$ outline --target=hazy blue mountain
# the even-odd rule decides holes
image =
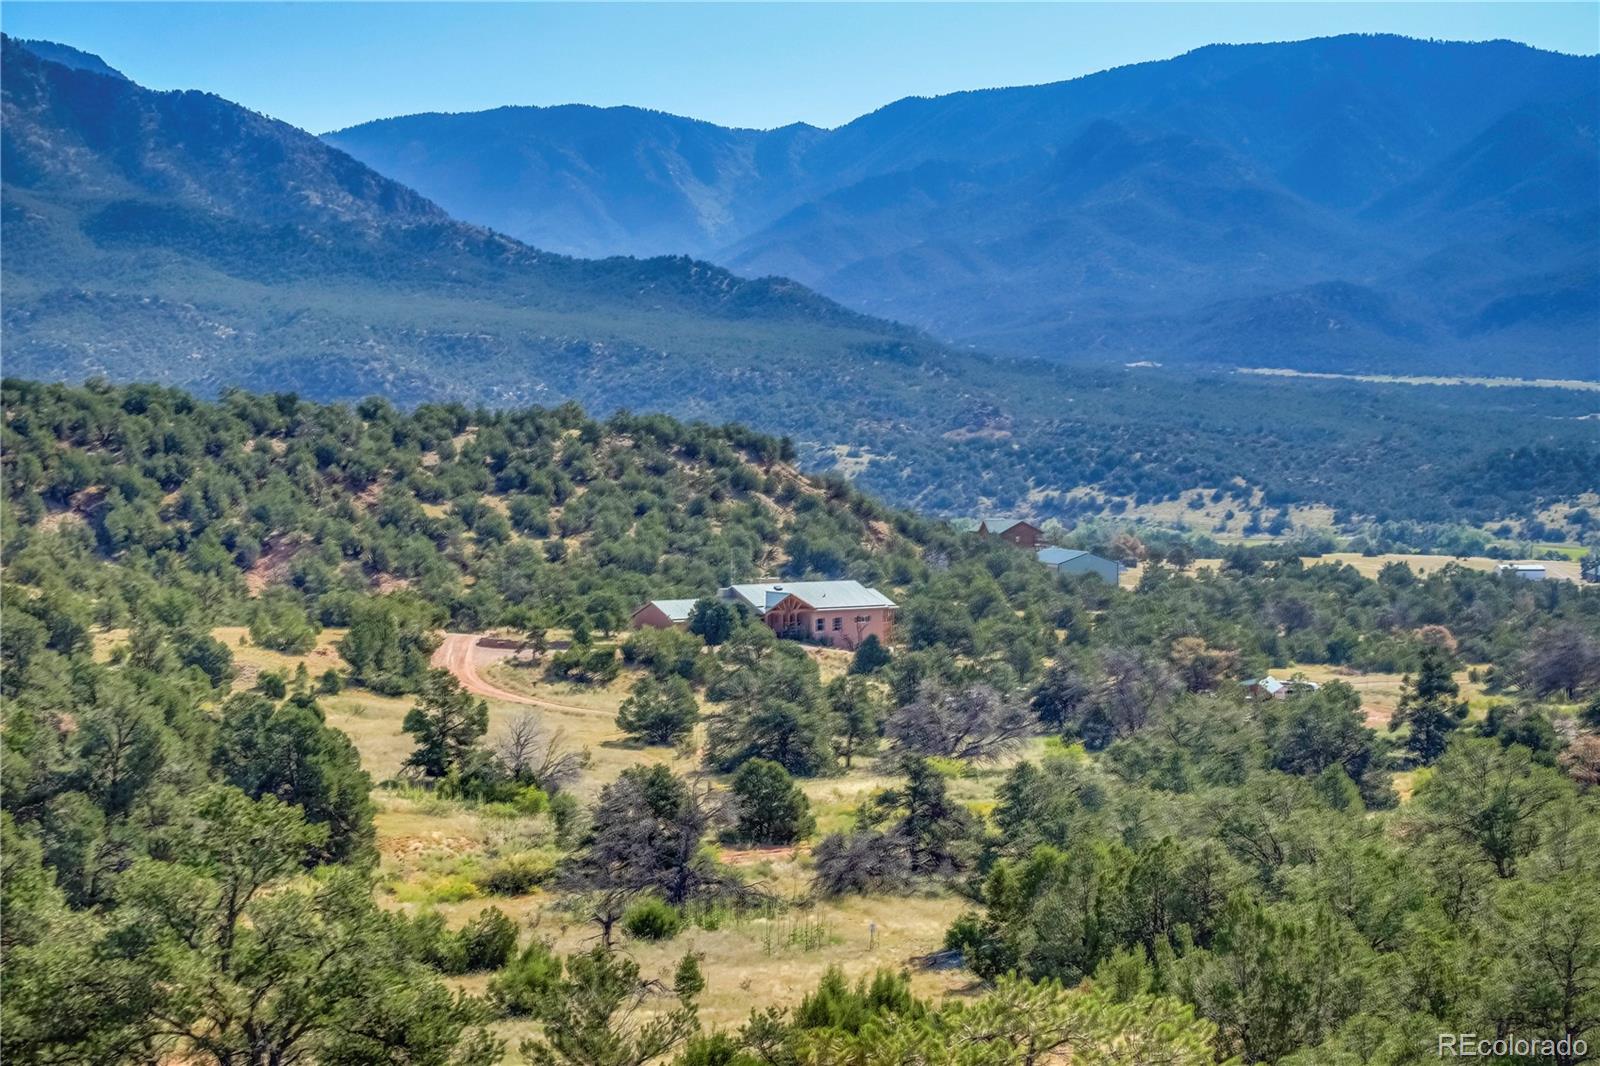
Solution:
[[[689,258],[581,260],[540,251],[485,229],[454,221],[433,203],[304,132],[203,92],[152,92],[128,81],[46,61],[6,38],[3,74],[5,353],[8,373],[75,379],[99,372],[212,389],[231,383],[349,398],[384,390],[400,400],[441,397],[582,398],[600,406],[651,405],[693,414],[759,410],[764,400],[748,371],[751,352],[761,352],[770,390],[816,396],[825,384],[877,375],[901,381],[905,362],[917,361],[933,379],[952,354],[905,327],[865,318],[780,277],[750,281]],[[894,390],[910,402],[920,386],[906,381]]]
[[[777,209],[767,201],[799,202],[780,191],[800,184],[799,156],[823,131],[803,125],[770,132],[726,129],[712,124],[636,108],[572,106],[548,108],[508,107],[470,115],[429,114],[381,121],[326,135],[325,139],[400,182],[443,192],[448,211],[553,251],[583,256],[697,254],[716,249],[772,219]]]
[[[110,66],[99,56],[61,43],[39,40],[17,39],[16,43],[40,58],[71,68],[117,78],[126,78],[123,74]]]
[[[1062,359],[1162,359],[1347,369],[1599,374],[1600,291],[1588,283],[1600,258],[1595,189],[1600,186],[1598,59],[1554,54],[1507,42],[1464,44],[1356,36],[1267,45],[1220,46],[1055,84],[901,100],[836,129],[735,130],[636,109],[530,108],[387,119],[330,134],[327,139],[462,216],[536,243],[584,254],[692,252],[746,273],[788,275],[862,311],[915,323],[951,340]]]

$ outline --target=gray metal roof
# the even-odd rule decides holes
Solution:
[[[653,605],[663,612],[668,618],[675,622],[688,620],[694,606],[697,601],[693,599],[657,599],[648,601],[641,608]]]
[[[1005,532],[1018,525],[1026,524],[1036,529],[1041,527],[1027,519],[1014,517],[985,517],[980,520],[991,533],[998,534]]]
[[[785,582],[735,585],[720,590],[723,598],[741,600],[762,614],[791,594],[817,610],[883,607],[892,608],[898,605],[877,590],[866,587],[853,580]]]
[[[1036,556],[1038,561],[1046,565],[1055,566],[1091,554],[1087,551],[1054,547],[1037,550]]]

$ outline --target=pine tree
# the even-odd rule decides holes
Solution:
[[[406,765],[418,768],[428,777],[439,778],[465,763],[488,728],[488,710],[486,702],[470,695],[448,671],[434,669],[425,677],[419,703],[409,710],[401,727],[417,739],[417,748],[406,761]]]
[[[858,754],[869,754],[877,749],[880,740],[881,716],[879,701],[869,684],[860,676],[847,676],[834,679],[827,687],[826,694],[833,713],[835,733],[835,748],[847,769],[851,768],[853,757]]]
[[[1418,764],[1430,765],[1444,753],[1450,737],[1467,715],[1468,703],[1454,699],[1459,693],[1459,686],[1452,676],[1450,656],[1444,649],[1425,645],[1421,650],[1419,670],[1415,678],[1408,677],[1404,680],[1401,700],[1390,721],[1390,731],[1396,731],[1404,724],[1411,728],[1404,745]]]

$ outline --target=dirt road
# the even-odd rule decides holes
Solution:
[[[783,845],[737,849],[722,849],[718,856],[725,865],[742,866],[754,865],[764,861],[777,861],[794,860],[811,851],[811,845],[806,844],[798,845]]]
[[[592,709],[565,704],[511,691],[483,678],[478,671],[480,667],[509,656],[511,650],[478,647],[478,634],[447,634],[432,658],[431,664],[435,667],[449,670],[468,692],[493,700],[522,705],[587,714],[594,713]]]

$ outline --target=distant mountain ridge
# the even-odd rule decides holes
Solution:
[[[15,43],[39,58],[71,68],[126,80],[126,76],[105,62],[101,57],[61,43],[43,40],[17,39]]]
[[[746,279],[689,258],[580,260],[537,250],[480,227],[456,222],[425,198],[298,129],[199,91],[154,92],[79,64],[61,65],[8,38],[4,42],[4,252],[8,371],[77,375],[138,369],[160,380],[208,390],[227,383],[273,388],[307,373],[321,396],[358,398],[384,383],[398,399],[497,391],[508,399],[581,392],[579,381],[600,368],[576,365],[594,352],[613,360],[624,353],[703,358],[702,373],[677,386],[679,400],[716,390],[749,344],[796,354],[770,362],[771,373],[822,374],[821,363],[867,349],[936,361],[945,353],[912,330],[849,311],[784,278]],[[671,396],[638,367],[607,392],[612,403]],[[530,358],[524,377],[494,379],[501,367],[472,353],[486,345],[497,359]],[[190,353],[182,362],[159,357],[166,346]],[[285,344],[306,349],[285,359]]]
[[[476,189],[483,224],[557,252],[581,256],[698,254],[734,239],[771,215],[753,202],[762,193],[802,182],[797,159],[824,131],[803,124],[772,131],[727,129],[704,122],[640,108],[571,105],[548,108],[505,107],[471,115],[427,114],[381,121],[324,136],[326,141],[344,149],[376,143],[392,135],[405,141],[393,156],[374,148],[381,171],[421,176],[439,186],[470,185]],[[507,165],[494,171],[474,171],[475,158],[502,156]],[[538,122],[548,143],[528,140],[528,122]],[[556,194],[541,200],[540,188]]]
[[[543,246],[581,255],[691,253],[746,273],[787,275],[865,312],[914,323],[950,340],[1060,360],[1156,360],[1291,365],[1309,369],[1600,375],[1593,340],[1600,328],[1599,59],[1549,53],[1504,41],[1465,45],[1378,36],[1208,48],[1059,83],[901,100],[835,129],[737,130],[641,109],[571,106],[387,119],[327,134],[326,139],[464,217]]]

